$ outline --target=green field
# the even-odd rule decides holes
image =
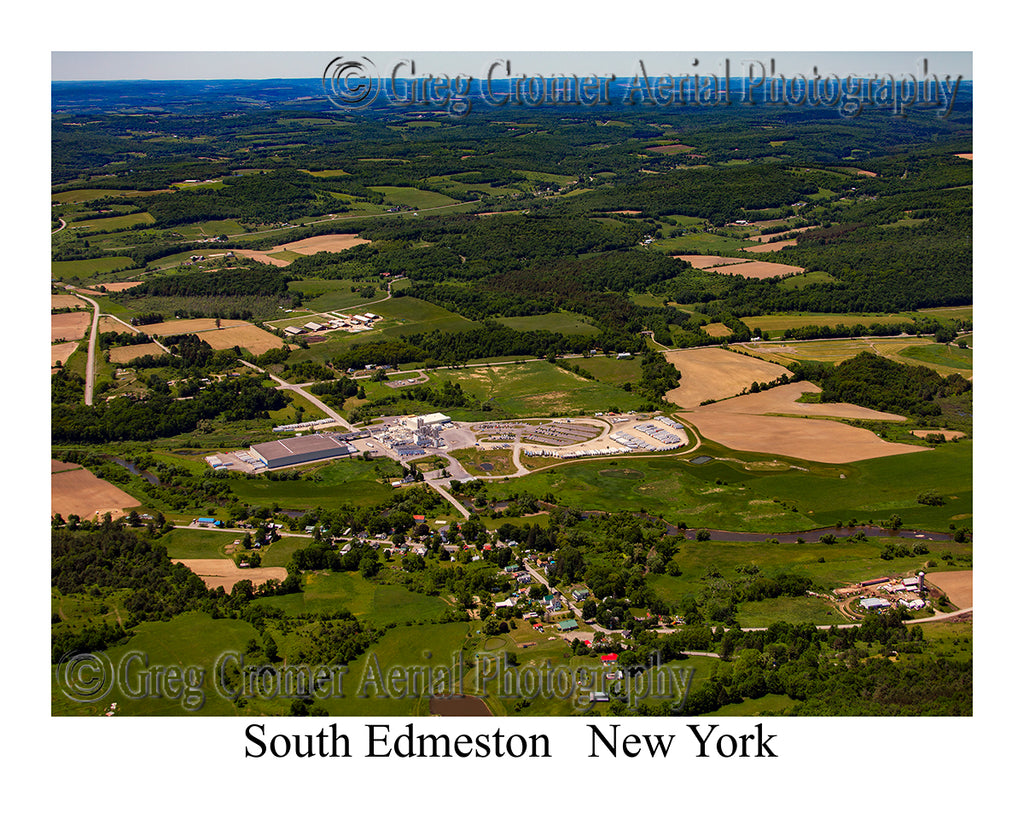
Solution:
[[[148,213],[142,212],[128,215],[91,219],[81,222],[77,222],[70,226],[73,229],[103,232],[112,232],[139,225],[151,224],[155,222],[154,217]]]
[[[466,392],[484,401],[489,401],[494,408],[491,415],[496,418],[531,417],[576,414],[588,414],[616,407],[624,411],[638,408],[643,402],[643,398],[602,383],[581,378],[545,361],[531,361],[525,363],[451,370],[430,374],[432,379],[452,381],[461,385]],[[581,366],[586,369],[584,361]]]
[[[79,204],[109,197],[128,198],[152,195],[158,193],[164,193],[169,191],[161,190],[146,191],[115,189],[79,189],[52,194],[51,200],[62,204]]]
[[[685,541],[673,559],[680,571],[679,576],[659,575],[653,580],[653,586],[660,596],[673,607],[683,596],[699,594],[706,586],[705,575],[711,570],[717,570],[725,582],[738,580],[742,571],[756,565],[764,576],[771,577],[783,572],[801,574],[826,590],[842,587],[880,576],[903,575],[921,570],[928,559],[941,564],[939,556],[947,552],[954,556],[966,556],[972,553],[972,546],[949,541],[925,543],[929,554],[883,560],[880,553],[885,545],[920,545],[922,541],[904,538],[869,538],[861,541],[839,538],[833,545],[810,539],[804,543],[761,543],[726,541]],[[825,624],[845,622],[841,616],[830,614],[834,609],[824,600],[808,597],[782,597],[756,602],[743,602],[738,610],[741,626],[753,627],[764,626],[776,621],[811,622]]]
[[[596,335],[600,332],[598,328],[589,323],[585,317],[576,314],[560,312],[529,316],[513,317],[501,317],[496,320],[500,323],[519,331],[536,331],[543,330],[560,333],[567,335]]]
[[[973,366],[973,349],[961,349],[954,345],[937,343],[923,346],[910,347],[900,353],[901,358],[909,359],[915,363],[920,363],[939,368],[946,368],[962,370],[971,370]]]
[[[431,191],[426,191],[411,187],[397,186],[370,186],[370,189],[383,194],[387,204],[394,205],[401,205],[417,209],[437,207],[456,204],[458,201],[442,194]]]
[[[61,280],[77,277],[81,278],[109,272],[123,268],[130,268],[134,263],[132,259],[126,256],[113,256],[71,261],[51,262],[52,277]]]
[[[969,440],[924,451],[833,466],[796,462],[799,469],[765,472],[744,469],[743,464],[716,460],[696,467],[681,457],[653,457],[633,456],[611,461],[576,462],[499,484],[509,494],[526,490],[541,498],[551,491],[559,503],[586,510],[647,511],[674,523],[682,520],[691,528],[707,527],[733,531],[778,532],[803,531],[855,519],[861,522],[884,520],[897,513],[905,526],[946,532],[950,524],[971,526],[972,510],[972,447]],[[924,491],[937,492],[947,500],[943,506],[925,506],[915,500]],[[704,446],[697,453],[715,453],[714,447]],[[753,462],[756,455],[742,453]],[[738,460],[739,453],[727,453]]]
[[[232,477],[226,482],[243,503],[258,506],[272,506],[275,502],[288,509],[309,509],[321,506],[326,509],[338,508],[342,503],[374,505],[388,500],[395,490],[379,481],[373,463],[351,459],[340,459],[311,470],[320,480],[271,481],[263,477],[251,479]]]
[[[626,383],[636,384],[640,380],[641,374],[641,362],[640,358],[619,359],[611,356],[597,355],[586,359],[572,359],[573,363],[578,364],[580,368],[591,374],[600,381],[613,386],[620,387]]]
[[[365,579],[355,572],[333,572],[321,571],[303,573],[303,591],[296,594],[276,596],[268,600],[268,605],[284,610],[286,614],[292,615],[307,612],[326,612],[346,610],[366,622],[379,627],[393,623],[400,624],[408,621],[435,620],[446,610],[447,604],[439,598],[409,591],[402,586],[377,584]]]
[[[247,621],[231,619],[213,619],[209,615],[195,612],[177,616],[166,622],[143,622],[134,627],[135,635],[123,645],[110,648],[105,652],[114,669],[131,653],[132,661],[124,666],[131,672],[132,687],[126,692],[115,687],[110,696],[93,703],[76,703],[59,694],[59,686],[52,687],[52,715],[99,715],[104,713],[112,701],[117,701],[117,715],[150,716],[181,716],[191,713],[213,716],[237,715],[238,711],[230,700],[219,696],[213,684],[213,673],[219,657],[227,651],[241,652],[248,641],[259,637],[258,633]],[[192,667],[203,674],[201,685],[183,685],[177,697],[151,689],[152,696],[146,696],[145,681],[155,686],[154,669]],[[287,706],[278,706],[276,713],[286,713]],[[199,682],[198,676],[190,682]]]

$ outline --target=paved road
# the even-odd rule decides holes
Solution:
[[[265,375],[277,383],[281,389],[293,391],[307,400],[326,414],[340,425],[353,432],[358,430],[336,411],[331,408],[317,397],[308,392],[300,386],[289,382],[243,359],[238,359],[241,364]]]
[[[87,406],[91,406],[93,402],[95,375],[95,353],[100,313],[100,308],[97,302],[77,292],[72,292],[75,296],[86,301],[93,306],[94,310],[89,339],[86,370],[85,396],[84,401]]]

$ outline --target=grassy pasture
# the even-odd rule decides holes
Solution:
[[[198,711],[188,711],[182,704],[180,697],[127,695],[116,687],[109,697],[94,703],[76,703],[66,698],[54,686],[51,706],[53,715],[98,715],[104,713],[112,700],[118,703],[117,714],[136,716],[182,716],[192,713],[208,716],[234,715],[238,713],[232,702],[218,695],[212,681],[218,657],[228,651],[242,652],[250,639],[259,639],[259,634],[247,621],[231,619],[214,619],[206,614],[191,612],[164,622],[143,622],[134,627],[135,635],[123,645],[110,648],[105,653],[115,669],[129,652],[141,652],[143,656],[126,667],[140,675],[147,670],[162,666],[198,667],[204,670],[203,684],[196,686],[202,697]]]
[[[560,503],[586,510],[649,512],[672,522],[685,521],[690,528],[706,527],[735,531],[779,532],[802,531],[852,520],[884,520],[897,513],[905,526],[947,532],[950,524],[971,526],[972,509],[971,443],[963,440],[920,452],[833,466],[774,457],[774,462],[792,462],[801,468],[782,471],[760,468],[757,454],[737,453],[707,445],[698,452],[730,458],[695,466],[683,458],[630,456],[616,459],[571,463],[499,484],[509,494],[526,490],[541,498],[551,491]],[[932,490],[947,499],[944,506],[926,506],[916,502],[919,493]]]
[[[74,229],[105,232],[114,232],[138,225],[154,224],[155,220],[153,216],[146,212],[93,219],[81,222],[76,222],[70,227]]]
[[[937,343],[920,346],[909,347],[899,353],[902,358],[909,359],[914,363],[921,363],[937,368],[963,370],[971,370],[973,366],[973,349],[961,349],[954,345]]]
[[[257,506],[272,506],[275,502],[288,509],[309,509],[321,506],[326,509],[338,508],[343,502],[358,505],[374,505],[385,501],[392,496],[393,490],[379,481],[372,463],[346,458],[327,463],[312,470],[320,480],[270,481],[266,477],[252,478],[233,477],[226,481],[242,502]]]
[[[519,331],[529,331],[546,330],[567,335],[595,335],[599,333],[599,329],[587,322],[586,318],[572,313],[559,312],[540,315],[513,317],[501,317],[496,320],[500,323]]]
[[[133,260],[126,256],[113,256],[70,261],[51,262],[52,277],[63,280],[75,277],[83,278],[129,267],[134,264]]]
[[[484,400],[489,400],[495,408],[493,417],[536,417],[605,411],[614,406],[623,410],[634,409],[643,403],[641,398],[600,382],[583,379],[544,361],[530,361],[520,364],[467,368],[430,374],[432,379],[450,380],[461,385],[465,391]]]
[[[431,191],[426,191],[411,187],[399,186],[370,186],[370,189],[383,194],[387,204],[405,206],[416,209],[429,208],[455,204],[457,200],[439,193]]]
[[[765,333],[778,334],[788,329],[795,329],[810,326],[821,326],[834,327],[840,325],[852,326],[858,324],[869,326],[873,324],[895,324],[906,321],[910,314],[811,314],[786,314],[749,316],[742,319],[749,328],[761,328]],[[793,279],[802,278],[794,275]],[[791,281],[786,278],[784,282]]]
[[[409,591],[402,586],[376,584],[362,577],[357,572],[335,572],[317,571],[303,573],[303,591],[295,594],[275,596],[267,604],[283,609],[286,614],[348,610],[360,619],[378,627],[406,621],[433,620],[440,616],[448,606],[440,598]]]
[[[636,384],[641,376],[641,358],[619,359],[613,357],[600,355],[585,359],[573,359],[573,363],[577,363],[582,369],[592,374],[595,378],[603,383],[618,387],[626,383]]]

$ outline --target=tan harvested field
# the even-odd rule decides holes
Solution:
[[[275,251],[282,250],[288,250],[306,255],[311,255],[321,251],[338,252],[358,245],[370,243],[370,240],[361,238],[356,234],[330,234],[311,237],[293,242],[274,248]]]
[[[832,420],[750,415],[722,411],[718,404],[687,413],[686,419],[696,425],[702,435],[735,450],[775,454],[823,463],[846,463],[873,458],[921,451],[922,447],[886,442],[867,430],[854,427]]]
[[[679,386],[666,394],[666,400],[685,408],[695,408],[708,399],[717,400],[737,395],[754,382],[769,382],[790,371],[779,365],[719,348],[696,348],[665,353],[667,360],[679,369],[682,376]]]
[[[112,347],[109,351],[110,362],[118,364],[124,364],[146,355],[159,356],[166,352],[157,344],[151,341],[150,343],[128,346]]]
[[[756,261],[748,261],[742,264],[730,265],[713,269],[714,272],[726,275],[737,275],[747,278],[762,279],[799,273],[803,273],[805,269],[798,266],[772,262]]]
[[[711,323],[703,327],[704,332],[713,338],[719,338],[726,337],[732,334],[732,330],[726,325],[717,321],[716,323]]]
[[[201,337],[216,350],[227,349],[237,345],[256,355],[281,347],[285,344],[280,338],[269,332],[252,324],[234,325],[217,330],[203,332]]]
[[[91,311],[75,311],[77,312],[51,315],[51,342],[61,340],[68,341],[82,339],[91,323],[92,315]]]
[[[973,153],[962,153],[958,154],[954,154],[959,158],[969,160],[973,160]]]
[[[74,353],[78,346],[79,341],[72,341],[51,345],[51,367],[55,367],[57,362],[66,363],[69,357]]]
[[[791,233],[800,233],[811,229],[816,226],[803,226],[805,227],[794,228],[778,233],[764,234],[747,237],[751,240],[761,243],[774,243],[776,237],[790,234]]]
[[[110,316],[101,316],[99,321],[98,330],[100,333],[107,332],[130,333],[140,333],[138,329],[129,325]]]
[[[954,440],[965,436],[965,432],[957,430],[935,429],[921,429],[917,430],[912,430],[911,433],[916,436],[921,438],[925,438],[929,435],[933,435],[937,434],[942,435],[946,441]]]
[[[132,281],[128,282],[115,282],[102,284],[105,290],[93,289],[81,289],[81,292],[93,295],[103,295],[104,293],[121,292],[136,286],[142,282],[139,281]]]
[[[677,258],[689,262],[694,268],[706,270],[722,266],[749,263],[750,259],[733,257],[724,257],[711,255],[691,254],[672,255],[672,258]]]
[[[775,252],[783,248],[797,245],[795,239],[766,242],[744,247],[741,249],[748,252]]]
[[[947,572],[931,572],[925,575],[926,583],[940,588],[947,596],[953,604],[960,608],[973,607],[973,569]]]
[[[182,333],[197,333],[215,350],[228,349],[237,345],[244,348],[257,355],[272,349],[280,348],[284,342],[273,334],[248,322],[233,320],[222,320],[220,329],[216,325],[216,319],[203,318],[171,321],[139,327],[140,331],[152,336],[165,336]]]
[[[628,215],[638,215],[643,212],[639,210],[616,210],[612,211],[607,211],[607,213],[615,214]]]
[[[146,325],[142,325],[138,328],[141,332],[151,336],[166,336],[179,334],[196,333],[217,329],[216,318],[200,318],[198,319],[181,319]],[[221,326],[235,326],[244,322],[222,321]]]
[[[360,238],[357,234],[331,234],[312,237],[285,244],[275,246],[269,250],[265,251],[238,249],[233,250],[235,255],[247,257],[265,263],[281,267],[289,265],[290,261],[277,258],[269,254],[289,251],[305,255],[312,255],[320,251],[333,252],[339,252],[358,245],[369,243],[370,240]]]
[[[181,559],[174,561],[184,565],[198,575],[210,589],[220,587],[230,594],[235,584],[242,580],[250,580],[255,588],[270,579],[282,581],[287,578],[287,570],[282,567],[273,567],[246,569],[238,568],[232,559],[220,558],[197,559]]]
[[[51,295],[51,309],[74,308],[81,308],[85,310],[89,310],[89,305],[80,299],[70,294],[62,294],[58,295]]]
[[[286,260],[276,258],[267,254],[271,252],[276,252],[280,250],[279,246],[270,251],[261,251],[245,249],[234,249],[233,251],[236,256],[240,256],[252,259],[262,263],[282,267],[287,266],[290,262]]]
[[[51,514],[59,513],[65,517],[72,513],[84,518],[102,517],[108,511],[114,518],[123,515],[126,509],[141,505],[139,501],[116,486],[97,477],[87,470],[74,464],[67,464],[51,459]]]
[[[806,393],[816,394],[821,392],[821,388],[809,382],[798,382],[779,386],[770,389],[732,398],[710,405],[705,409],[714,409],[723,412],[751,415],[797,415],[802,416],[885,421],[902,421],[907,419],[900,415],[878,411],[847,403],[798,403],[799,396]]]

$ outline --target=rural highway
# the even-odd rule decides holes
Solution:
[[[100,308],[97,302],[77,292],[72,292],[75,296],[86,301],[93,306],[94,310],[89,339],[86,370],[84,403],[90,407],[93,403],[93,399],[95,376],[95,353],[98,330],[98,323],[100,315]]]
[[[294,391],[318,408],[340,425],[353,432],[358,430],[351,424],[338,413],[332,409],[317,397],[309,393],[300,386],[291,383],[245,360],[239,359],[240,363],[247,367],[263,374],[276,382],[281,389]]]

